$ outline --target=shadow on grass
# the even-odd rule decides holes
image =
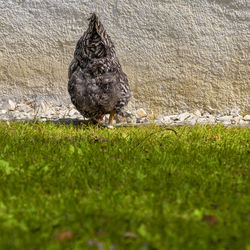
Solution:
[[[34,123],[40,123],[38,122],[50,124],[51,123],[57,125],[72,125],[76,127],[79,127],[90,128],[94,126],[104,129],[104,128],[108,128],[110,129],[106,123],[99,123],[93,120],[83,120],[68,118],[59,118],[61,119],[54,120],[50,120],[40,121],[36,119],[30,120],[25,120],[27,119],[21,120],[11,120],[11,122],[17,121],[15,122]],[[137,124],[131,123],[125,123],[113,124],[113,128],[118,128],[131,127],[131,128],[136,127],[148,127],[152,126],[156,127],[160,127],[166,130],[173,131],[176,136],[178,135],[177,131],[172,128],[182,127],[180,126],[171,126],[163,124],[159,124],[155,123],[152,121],[153,122],[141,123],[135,123]],[[159,132],[158,130],[157,132],[153,132],[149,135],[151,136],[154,134]],[[8,124],[9,126],[9,121],[6,121]]]

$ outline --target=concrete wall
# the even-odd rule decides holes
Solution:
[[[250,33],[249,29],[250,19],[250,2],[245,0],[116,0],[0,0],[0,90],[1,100],[15,97],[16,99],[35,98],[46,98],[61,102],[69,102],[67,90],[67,68],[72,58],[76,42],[85,30],[88,23],[86,19],[93,10],[98,14],[116,46],[117,54],[130,82],[133,98],[130,104],[130,108],[144,107],[149,111],[164,114],[198,109],[212,111],[223,110],[237,106],[243,111],[250,111],[250,66],[249,49]]]

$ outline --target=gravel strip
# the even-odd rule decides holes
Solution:
[[[197,110],[193,112],[187,112],[179,114],[167,115],[168,116],[160,115],[156,116],[147,113],[144,109],[141,108],[134,111],[127,111],[121,116],[116,115],[114,125],[138,125],[155,123],[159,125],[176,126],[180,126],[184,124],[188,125],[203,124],[215,124],[220,123],[224,125],[246,127],[250,126],[250,114],[240,114],[238,110],[230,110],[225,113],[215,115],[205,112]],[[33,102],[23,102],[17,103],[11,100],[9,100],[7,105],[0,107],[0,120],[5,121],[16,121],[20,120],[29,121],[37,120],[38,121],[71,122],[77,123],[82,122],[86,123],[88,122],[75,108],[72,104],[64,106],[60,105],[54,105],[45,101]],[[107,124],[109,115],[106,115],[103,122]]]

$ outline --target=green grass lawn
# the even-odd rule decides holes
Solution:
[[[178,134],[160,127],[118,128],[112,130],[95,127],[33,123],[8,123],[0,122],[0,249],[158,249],[216,249],[250,250],[250,128],[225,128],[221,126],[199,126],[175,128]]]

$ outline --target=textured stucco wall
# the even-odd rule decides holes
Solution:
[[[103,23],[115,44],[118,56],[130,82],[133,98],[130,104],[131,108],[143,107],[150,111],[162,113],[172,113],[178,111],[189,111],[194,109],[215,110],[223,110],[237,106],[243,111],[250,111],[250,66],[249,49],[250,33],[249,28],[250,22],[250,1],[244,0],[134,0],[0,0],[0,91],[1,99],[7,99],[14,96],[18,99],[34,97],[51,98],[56,101],[69,102],[67,90],[67,68],[71,60],[76,42],[85,30],[88,22],[86,20],[90,13],[94,11],[99,14]]]

